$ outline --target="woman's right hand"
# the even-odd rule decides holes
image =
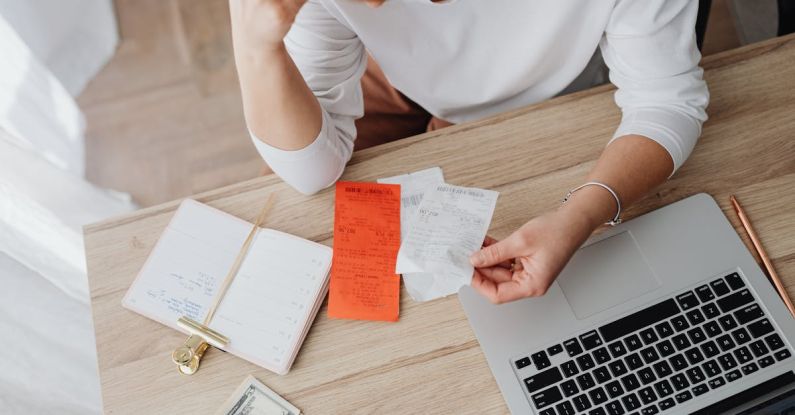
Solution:
[[[230,12],[233,41],[236,54],[242,53],[256,55],[282,47],[284,38],[290,29],[301,7],[305,4],[307,0],[230,0]]]

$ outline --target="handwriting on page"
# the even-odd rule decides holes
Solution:
[[[458,290],[461,285],[470,284],[473,270],[468,258],[474,252],[480,248],[490,224],[498,193],[494,191],[440,184],[426,192],[420,204],[418,213],[413,220],[400,248],[395,271],[401,273],[428,272],[437,275],[436,284],[444,284],[444,289],[437,287],[436,291]]]
[[[333,253],[328,311],[329,317],[354,319],[396,321],[399,314],[399,278],[394,272],[396,255],[400,245],[400,186],[395,185],[368,183],[338,182],[336,188]]]

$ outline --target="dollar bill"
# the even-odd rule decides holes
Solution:
[[[216,415],[300,415],[300,410],[277,394],[254,377],[249,375],[244,381],[233,393],[216,413]]]

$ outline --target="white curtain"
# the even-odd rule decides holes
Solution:
[[[117,38],[111,0],[0,0],[0,333],[4,333],[0,354],[0,414],[99,414],[102,410],[82,236],[82,225],[133,210],[134,206],[125,195],[96,187],[84,180],[84,120],[70,92],[77,93],[112,55]]]

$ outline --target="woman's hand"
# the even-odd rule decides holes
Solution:
[[[568,209],[564,207],[557,210],[532,219],[508,237],[499,242],[487,236],[483,249],[473,254],[470,259],[475,269],[471,285],[493,303],[497,304],[528,297],[543,295],[575,252],[595,229],[594,222],[573,209]]]
[[[230,0],[230,12],[233,40],[236,53],[246,52],[255,54],[280,48],[284,38],[290,29],[301,7],[305,4],[307,0]]]

